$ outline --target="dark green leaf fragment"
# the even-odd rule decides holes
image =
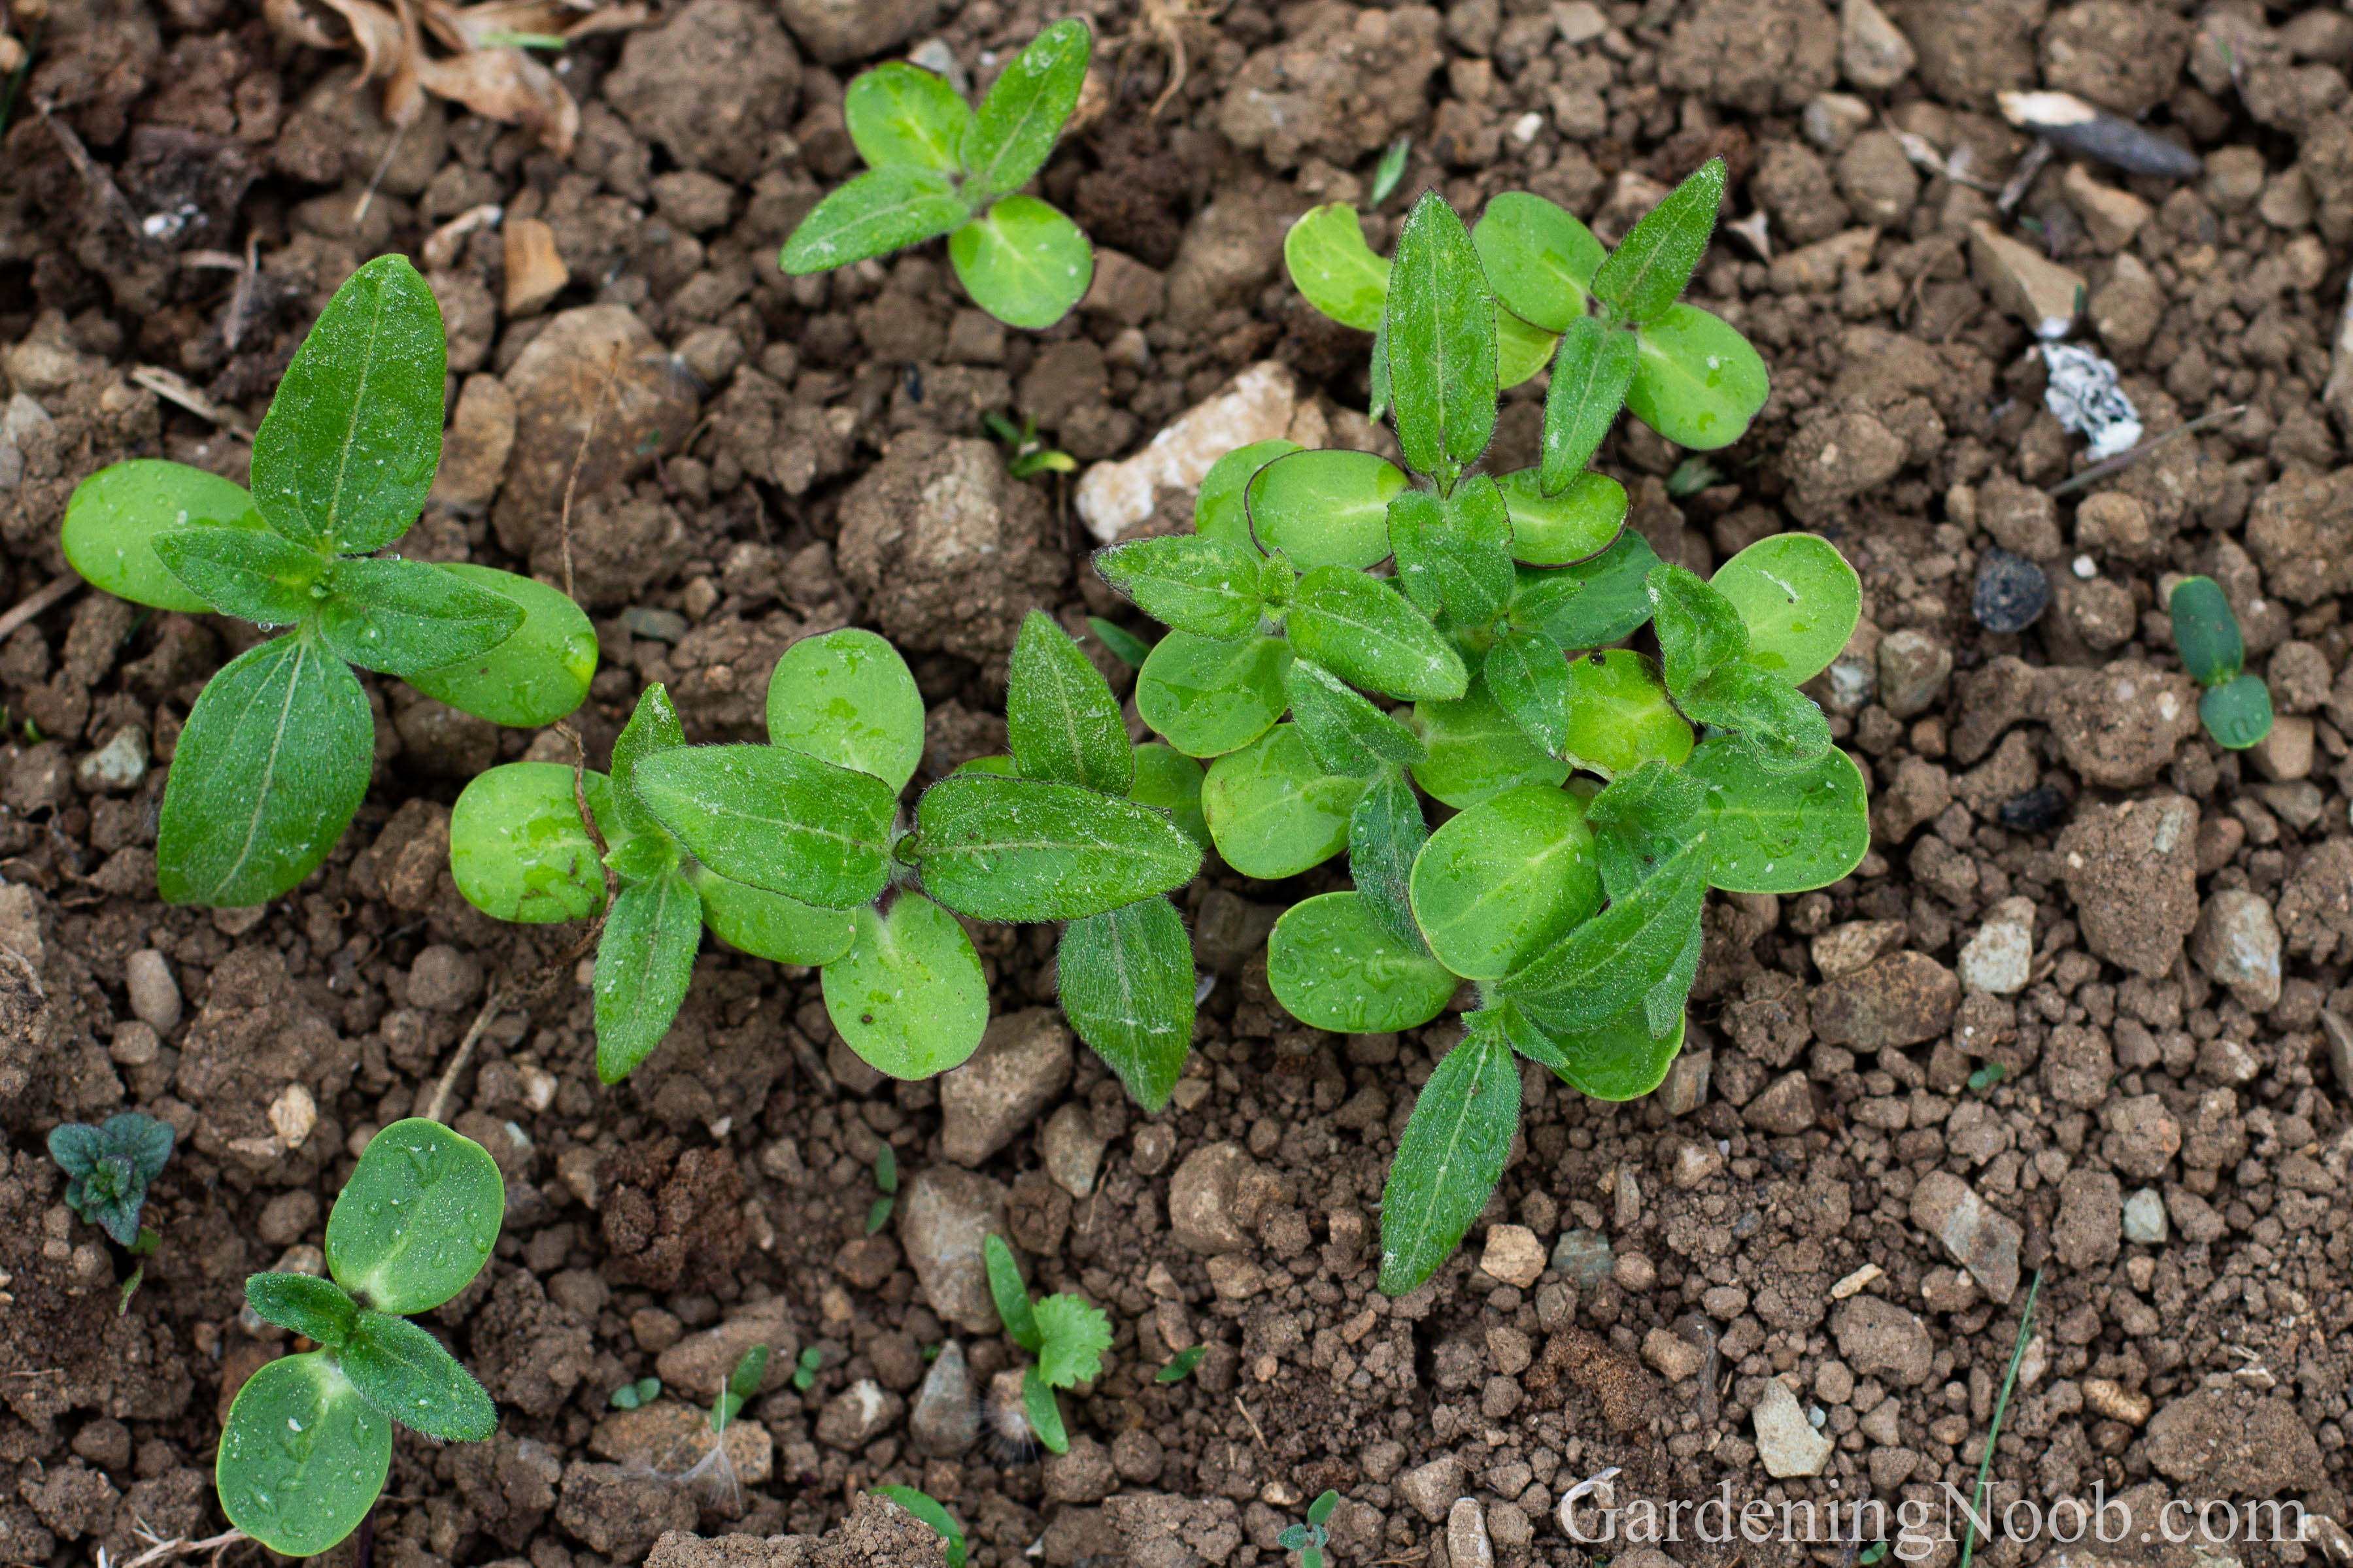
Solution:
[[[299,623],[319,606],[319,595],[311,590],[328,568],[328,560],[316,550],[270,532],[226,526],[176,529],[155,535],[151,542],[155,554],[171,574],[216,610],[268,626]]]
[[[498,1426],[496,1408],[483,1388],[432,1334],[406,1319],[373,1310],[360,1312],[355,1329],[338,1354],[343,1372],[369,1402],[415,1431],[447,1441],[481,1441],[492,1436]]]
[[[1571,717],[1572,692],[1568,662],[1559,645],[1539,633],[1518,629],[1508,631],[1488,649],[1482,670],[1490,693],[1532,743],[1549,756],[1561,757],[1568,745]]]
[[[1463,481],[1444,500],[1419,491],[1404,491],[1391,501],[1388,511],[1388,540],[1397,563],[1398,583],[1417,605],[1432,617],[1445,615],[1456,626],[1477,627],[1489,624],[1510,599],[1515,584],[1511,519],[1503,494],[1493,479],[1481,474]]]
[[[1685,568],[1672,563],[1662,563],[1651,569],[1646,581],[1653,608],[1666,684],[1679,700],[1715,669],[1742,658],[1749,647],[1746,624],[1732,601]]]
[[[299,1273],[264,1272],[248,1276],[244,1285],[247,1301],[263,1320],[333,1349],[343,1345],[350,1337],[361,1312],[347,1292],[331,1280]]]
[[[1165,536],[1117,544],[1098,552],[1093,562],[1103,579],[1154,617],[1176,629],[1214,639],[1231,640],[1256,634],[1264,608],[1259,554],[1238,544],[1197,534]]]
[[[994,1303],[1006,1331],[1018,1346],[1035,1355],[1043,1342],[1035,1317],[1026,1284],[1011,1250],[1004,1239],[993,1232],[984,1237],[983,1248],[987,1274]]]
[[[1454,1249],[1499,1181],[1519,1117],[1520,1091],[1517,1067],[1501,1029],[1491,1026],[1467,1030],[1463,1039],[1442,1059],[1419,1092],[1382,1194],[1380,1290],[1393,1298],[1427,1279]]]
[[[1284,672],[1283,683],[1294,722],[1318,763],[1329,773],[1362,776],[1390,763],[1412,764],[1424,759],[1423,742],[1407,728],[1314,660],[1296,658]]]
[[[1470,234],[1454,210],[1434,191],[1418,200],[1398,233],[1383,327],[1397,430],[1409,467],[1439,479],[1441,489],[1451,489],[1456,477],[1486,448],[1496,418],[1496,342],[1493,302]]]
[[[1602,554],[1569,566],[1550,569],[1519,568],[1509,617],[1514,625],[1539,630],[1564,648],[1573,650],[1601,647],[1629,637],[1652,616],[1646,578],[1660,561],[1645,538],[1628,529]]]
[[[685,745],[682,723],[664,682],[651,682],[643,689],[632,715],[613,744],[609,782],[617,813],[632,835],[667,833],[650,808],[639,798],[635,786],[635,769],[645,758]]]
[[[1642,999],[1675,965],[1704,891],[1698,835],[1661,860],[1650,876],[1515,974],[1500,983],[1499,989],[1519,1000],[1525,1011],[1555,1031],[1590,1028]]]
[[[1557,349],[1546,404],[1539,467],[1541,489],[1545,495],[1556,494],[1585,470],[1621,409],[1639,359],[1639,345],[1632,331],[1594,317],[1581,315],[1569,324]]]
[[[1348,839],[1350,874],[1365,908],[1384,930],[1415,953],[1427,953],[1427,943],[1412,914],[1409,889],[1412,867],[1429,836],[1419,800],[1403,769],[1393,764],[1377,772],[1351,811]]]
[[[1626,320],[1643,323],[1659,317],[1675,303],[1706,249],[1713,234],[1727,176],[1724,160],[1715,157],[1693,173],[1637,224],[1594,275],[1592,291]]]
[[[1692,720],[1741,734],[1759,764],[1775,772],[1797,772],[1816,764],[1832,742],[1826,717],[1812,701],[1784,681],[1744,660],[1723,665],[1676,698],[1679,706]]]
[[[1460,699],[1468,687],[1468,673],[1452,644],[1392,587],[1360,573],[1337,566],[1322,566],[1303,575],[1297,584],[1286,626],[1291,645],[1300,657],[1317,660],[1352,684],[1402,699]]]
[[[659,820],[700,859],[726,878],[825,908],[846,909],[872,900],[889,882],[890,832],[897,803],[896,792],[880,779],[778,746],[736,745],[679,748],[639,758],[631,773],[632,787]]]
[[[958,912],[976,919],[1033,921],[1079,919],[1180,887],[1198,871],[1202,848],[1162,811],[1064,783],[971,773],[944,779],[925,792],[917,807],[917,832],[910,847],[930,896]]]
[[[1124,795],[1134,781],[1134,762],[1120,704],[1105,679],[1071,637],[1042,611],[1032,610],[1025,617],[1010,657],[1007,708],[1011,752],[1024,776],[1077,784],[1109,794]]]
[[[971,209],[945,173],[913,165],[899,164],[874,169],[849,181],[818,204],[786,240],[780,256],[781,270],[795,276],[818,272],[891,252],[948,232],[966,221]]]
[[[1060,942],[1057,968],[1060,1005],[1073,1028],[1115,1074],[1147,1115],[1158,1112],[1174,1090],[1189,1047],[1196,1010],[1196,982],[1191,945],[1181,917],[1166,897],[1149,899],[1069,922]]]
[[[613,901],[597,949],[594,982],[597,1073],[603,1083],[618,1083],[658,1047],[668,1032],[690,985],[702,927],[700,898],[683,874],[673,870],[625,887]]]
[[[1041,168],[1078,101],[1092,53],[1092,37],[1085,22],[1067,17],[1045,28],[1007,67],[991,88],[964,135],[963,162],[967,172],[965,188],[975,201],[1017,190]]]
[[[515,600],[476,585],[429,563],[347,557],[332,563],[324,581],[330,592],[320,606],[320,632],[329,649],[359,667],[394,675],[420,673],[487,653],[507,640],[523,623],[525,611]]]

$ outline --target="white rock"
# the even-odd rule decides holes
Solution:
[[[2000,232],[1989,223],[1980,220],[1971,225],[1970,261],[1976,280],[1989,292],[1997,307],[2021,319],[2038,338],[2051,339],[2063,336],[2073,326],[2087,286],[2083,275],[2052,261],[2030,247]]]
[[[167,1035],[182,1018],[184,1003],[181,991],[166,959],[156,950],[142,949],[130,953],[125,963],[126,985],[134,1016],[160,1035]]]
[[[1872,0],[1843,0],[1841,19],[1841,71],[1845,79],[1853,86],[1873,90],[1890,89],[1913,70],[1917,57],[1907,38]]]
[[[318,1121],[317,1106],[309,1089],[301,1084],[290,1084],[271,1103],[268,1110],[268,1118],[274,1131],[288,1150],[298,1149],[307,1139]]]
[[[1825,152],[1842,152],[1862,131],[1871,126],[1875,117],[1872,107],[1862,99],[1844,93],[1823,93],[1810,100],[1803,112],[1801,124],[1807,139]]]
[[[1481,1505],[1475,1499],[1465,1497],[1456,1500],[1448,1515],[1447,1542],[1451,1568],[1493,1568],[1494,1553]]]
[[[2282,979],[2281,960],[2282,938],[2268,902],[2246,889],[2223,889],[2208,899],[2189,941],[2190,958],[2216,982],[2228,987],[2242,1003],[2255,1011],[2265,1011],[2278,1003]]]
[[[1965,989],[2006,995],[2017,994],[2028,985],[2033,952],[2034,903],[2024,897],[2013,897],[1998,903],[1959,954],[1958,972]]]
[[[2162,1245],[2168,1240],[2168,1222],[2162,1197],[2155,1188],[2142,1188],[2129,1194],[2124,1201],[2120,1228],[2125,1240],[2142,1245]]]
[[[1189,410],[1160,432],[1145,448],[1123,461],[1097,463],[1080,478],[1073,502],[1092,533],[1107,543],[1151,515],[1160,489],[1195,489],[1219,458],[1241,446],[1285,437],[1307,447],[1322,447],[1329,436],[1320,411],[1302,401],[1290,370],[1271,360],[1248,366],[1222,391]]]
[[[1771,1477],[1781,1478],[1819,1475],[1835,1448],[1832,1439],[1813,1426],[1795,1396],[1778,1378],[1767,1378],[1752,1414],[1759,1458]]]

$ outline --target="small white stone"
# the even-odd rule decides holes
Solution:
[[[2165,1244],[2168,1235],[2168,1220],[2161,1195],[2154,1188],[2142,1188],[2129,1194],[2123,1205],[2121,1227],[2124,1239],[2137,1244],[2157,1246]]]
[[[1082,519],[1099,540],[1108,543],[1152,514],[1159,489],[1196,489],[1217,460],[1233,449],[1261,441],[1290,437],[1300,408],[1296,386],[1289,369],[1269,360],[1246,367],[1225,390],[1190,409],[1158,433],[1145,447],[1122,461],[1096,463],[1081,477],[1072,499]]]
[[[1961,952],[1957,967],[1962,984],[1968,989],[2009,996],[2023,990],[2029,982],[2033,952],[2033,902],[2020,897],[2002,900],[1990,910],[1985,921]]]
[[[301,1145],[316,1124],[318,1118],[317,1105],[309,1089],[299,1084],[290,1084],[270,1104],[267,1114],[270,1124],[284,1146],[290,1151]]]
[[[1539,112],[1530,111],[1522,115],[1513,125],[1511,133],[1514,141],[1523,145],[1532,143],[1542,129],[1544,122],[1543,117]]]
[[[183,995],[166,960],[155,950],[144,949],[132,952],[125,961],[126,986],[134,1016],[153,1028],[159,1035],[168,1035],[180,1020],[183,1013]]]
[[[1835,1448],[1834,1440],[1816,1430],[1794,1395],[1778,1378],[1767,1378],[1752,1414],[1758,1456],[1769,1475],[1776,1478],[1819,1475]]]
[[[2079,554],[2072,563],[2072,570],[2080,580],[2090,581],[2097,575],[2098,564],[2090,554]]]

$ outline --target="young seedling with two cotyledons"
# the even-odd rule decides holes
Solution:
[[[2208,734],[2219,746],[2242,751],[2261,742],[2274,728],[2274,711],[2268,687],[2262,677],[2244,671],[2244,644],[2237,618],[2221,587],[2210,577],[2195,576],[2183,579],[2170,592],[2168,606],[2177,650],[2186,672],[2204,689],[2199,713]]]
[[[1056,1293],[1032,1302],[1010,1249],[1000,1237],[991,1234],[984,1239],[984,1257],[994,1302],[1008,1335],[1036,1359],[1022,1373],[1023,1405],[1030,1430],[1046,1448],[1057,1454],[1069,1451],[1066,1429],[1055,1391],[1093,1380],[1100,1373],[1103,1354],[1110,1349],[1113,1336],[1107,1315],[1081,1297]]]

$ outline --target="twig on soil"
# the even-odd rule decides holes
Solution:
[[[607,371],[577,449],[565,487],[560,518],[560,535],[565,592],[567,597],[575,597],[571,524],[571,518],[577,481],[606,400],[617,377],[622,347],[616,343]],[[592,822],[590,830],[593,838],[596,833]]]
[[[142,1519],[134,1525],[136,1534],[150,1544],[145,1551],[119,1563],[112,1563],[103,1547],[99,1552],[100,1568],[145,1568],[184,1554],[208,1552],[216,1559],[230,1547],[250,1540],[242,1531],[231,1529],[218,1535],[199,1540],[182,1536],[166,1540],[156,1533]]]
[[[2147,439],[2121,454],[2046,489],[2046,494],[2055,500],[2116,474],[2175,440],[2247,412],[2247,404],[2209,413],[2179,426],[2162,435]]]
[[[2021,1313],[2021,1323],[2011,1356],[1996,1401],[1978,1472],[1973,1501],[1977,1513],[1969,1514],[1958,1568],[1969,1568],[1973,1552],[1977,1514],[1986,1510],[1989,1474],[2003,1418],[2031,1334],[2033,1314],[2042,1279],[2042,1269],[2037,1269]]]
[[[2018,162],[2010,178],[2004,186],[1996,201],[1997,208],[2006,215],[2010,214],[2022,198],[2034,179],[2052,158],[2052,147],[2048,139],[2038,137]]]
[[[69,573],[51,581],[4,613],[0,613],[0,641],[4,641],[23,626],[69,596],[82,585],[82,579]]]
[[[1237,1408],[1245,1417],[1261,1449],[1267,1450],[1269,1446],[1258,1421],[1244,1403],[1240,1395],[1237,1394],[1234,1401]]]
[[[441,1076],[423,1114],[426,1120],[446,1123],[459,1079],[506,999],[503,984],[494,982],[485,1001]]]
[[[53,115],[49,102],[36,99],[35,106],[91,195],[121,223],[142,250],[153,247],[155,239],[145,231],[134,208],[115,182],[109,171],[91,157],[79,135]]]
[[[170,402],[217,426],[233,436],[249,442],[252,434],[242,413],[228,405],[222,405],[188,383],[179,374],[159,366],[141,365],[132,370],[130,380]]]
[[[368,184],[354,205],[351,222],[352,232],[357,234],[372,204],[373,198],[385,175],[403,142],[406,127],[404,123],[396,127],[394,133]]]

